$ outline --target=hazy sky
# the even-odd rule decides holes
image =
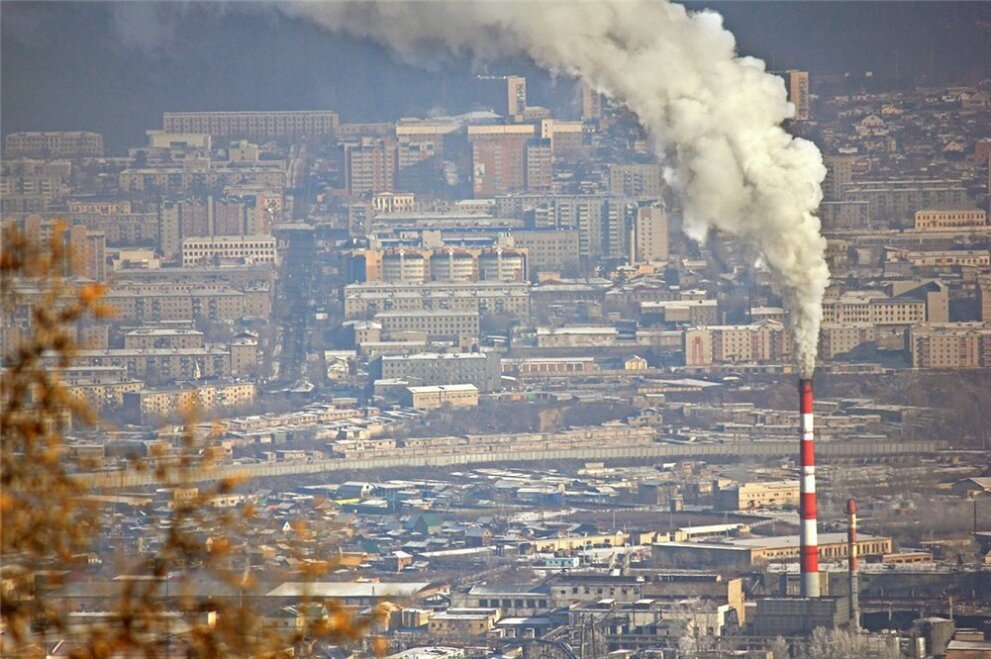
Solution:
[[[105,133],[112,149],[140,143],[146,128],[160,127],[163,110],[280,109],[334,108],[348,121],[392,119],[436,112],[460,112],[486,104],[479,85],[472,81],[472,62],[448,63],[442,71],[428,72],[399,64],[384,49],[343,36],[328,34],[304,22],[287,19],[264,3],[16,2],[1,2],[0,121],[3,133],[21,130],[94,130]],[[803,68],[816,73],[873,70],[885,76],[895,70],[929,72],[956,78],[975,71],[991,75],[991,2],[717,2],[688,4],[693,8],[712,7],[725,15],[727,25],[738,37],[740,52],[761,57],[776,68]],[[502,62],[492,65],[493,72],[522,72],[530,78],[531,103],[561,105],[572,99],[573,85],[551,80],[524,62]]]

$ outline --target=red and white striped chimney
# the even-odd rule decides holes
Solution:
[[[800,453],[801,474],[800,479],[800,516],[801,520],[800,547],[801,595],[805,597],[820,597],[818,557],[817,518],[817,507],[815,477],[813,393],[812,379],[799,379],[801,448]]]

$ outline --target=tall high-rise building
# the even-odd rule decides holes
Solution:
[[[363,137],[360,143],[345,145],[346,183],[348,192],[352,197],[383,192],[394,191],[395,187],[397,167],[397,150],[395,140],[388,138]]]
[[[639,208],[634,221],[630,249],[630,259],[631,263],[667,261],[669,255],[668,234],[668,219],[664,208],[654,206]]]
[[[526,191],[531,192],[551,192],[553,180],[552,162],[553,164],[551,140],[547,139],[533,139],[527,143],[525,155],[526,169]]]
[[[89,231],[85,226],[75,225],[67,233],[69,244],[69,259],[68,270],[71,275],[98,281],[106,280],[105,255],[106,242],[105,233],[98,231]]]
[[[852,182],[854,162],[857,160],[856,156],[842,155],[824,155],[823,160],[827,169],[827,173],[822,185],[824,199],[828,201],[838,201],[843,199],[843,192],[846,185]]]
[[[982,274],[977,277],[977,300],[981,321],[985,323],[991,323],[991,274]]]
[[[811,119],[809,91],[809,73],[806,71],[790,70],[785,73],[789,101],[795,106],[795,112],[794,119],[802,121]]]
[[[506,76],[507,92],[507,117],[521,117],[527,107],[526,78],[522,76]]]
[[[582,80],[582,117],[583,121],[594,121],[602,117],[603,95],[594,89],[589,82]]]
[[[534,137],[535,129],[531,124],[513,124],[511,125],[488,125],[468,126],[468,136],[472,151],[472,173],[473,191],[475,198],[523,191],[526,186],[526,154],[527,142]]]

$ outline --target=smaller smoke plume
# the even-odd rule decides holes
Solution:
[[[654,140],[659,156],[667,166],[668,181],[683,200],[686,233],[699,240],[713,228],[733,235],[763,255],[789,311],[799,367],[806,378],[814,372],[823,295],[830,276],[824,258],[825,244],[815,212],[821,199],[820,183],[826,174],[818,150],[811,142],[791,137],[780,126],[793,113],[780,78],[767,73],[761,60],[736,56],[734,36],[723,28],[721,16],[712,12],[690,13],[677,3],[638,1],[620,2],[338,2],[280,5],[285,12],[306,18],[330,30],[342,31],[387,45],[412,62],[424,59],[434,62],[440,53],[486,59],[524,55],[549,71],[582,78],[637,115]]]

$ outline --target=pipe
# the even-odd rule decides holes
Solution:
[[[817,527],[817,507],[815,477],[813,395],[813,386],[812,379],[799,379],[801,441],[800,446],[800,517],[801,523],[800,546],[801,593],[803,597],[816,598],[820,596]]]
[[[847,502],[848,524],[848,555],[849,577],[849,600],[851,629],[858,632],[860,628],[859,583],[857,547],[857,510],[855,502],[852,498]]]

